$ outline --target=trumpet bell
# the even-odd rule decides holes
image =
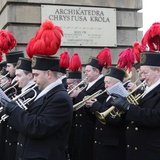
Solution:
[[[102,113],[96,112],[95,115],[99,121],[103,124],[106,124],[105,116],[104,113]]]

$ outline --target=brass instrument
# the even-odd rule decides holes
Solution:
[[[68,94],[70,94],[75,90],[86,81],[87,77],[85,78],[79,83],[69,91],[68,90]],[[84,88],[85,87],[87,86],[85,86],[81,88],[82,91]]]
[[[99,90],[93,94],[89,96],[85,96],[87,97],[85,98],[81,101],[74,105],[73,106],[73,111],[75,111],[81,108],[85,105],[86,101],[91,100],[89,99],[94,99],[106,92],[106,90],[102,91],[103,90]]]
[[[12,101],[15,101],[18,105],[19,107],[25,110],[29,109],[26,107],[27,104],[36,98],[37,94],[36,90],[34,88],[38,86],[36,83],[33,87],[29,88],[22,93],[13,98]],[[22,98],[30,92],[33,91],[34,93],[33,97],[28,98],[28,99],[23,100],[20,98]],[[4,121],[10,116],[5,114],[1,116],[0,124],[3,120]],[[3,110],[3,107],[0,107],[0,112],[4,111]]]
[[[112,112],[117,108],[115,106],[111,106],[110,108],[105,111],[101,113],[97,111],[95,114],[97,118],[102,124],[106,124],[106,119],[105,121],[106,115],[107,117],[110,113],[112,117],[120,116],[122,112],[115,112],[113,116]],[[129,102],[135,105],[138,105],[138,100],[144,95],[144,91],[142,94],[138,94],[134,96],[133,93],[138,89],[143,86],[145,85],[145,81],[144,81],[139,85],[131,92],[130,92],[128,96],[126,97]]]
[[[16,87],[18,86],[18,82],[15,83],[15,84],[9,87],[5,90],[4,89],[4,93],[6,93],[11,90],[13,89],[15,92],[16,94],[17,90]]]
[[[9,72],[8,72],[0,78],[0,80],[1,80],[9,75]]]

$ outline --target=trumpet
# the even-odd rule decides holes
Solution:
[[[15,101],[18,105],[19,107],[25,110],[27,110],[28,109],[26,105],[30,102],[36,98],[37,94],[36,90],[34,89],[39,85],[35,84],[33,87],[29,88],[22,93],[13,98],[12,101]],[[33,91],[34,93],[35,94],[31,97],[25,100],[20,99],[22,98],[30,92]],[[3,120],[4,121],[10,116],[6,114],[2,115],[1,117],[0,124]],[[3,110],[3,107],[0,107],[0,112],[4,111]]]
[[[106,92],[106,90],[102,91],[103,90],[99,90],[93,94],[89,96],[88,96],[78,103],[74,105],[73,106],[73,111],[76,111],[84,106],[87,100],[94,99]]]
[[[0,78],[0,80],[1,80],[9,75],[9,72],[8,72]]]
[[[87,77],[85,78],[79,83],[69,91],[68,90],[68,94],[70,94],[75,90],[86,81]],[[86,86],[85,84],[84,88],[83,86],[81,90],[83,90]]]
[[[106,124],[106,119],[105,121],[106,115],[107,117],[110,113],[114,118],[117,116],[119,116],[123,113],[120,111],[118,111],[113,114],[112,113],[116,108],[115,106],[111,106],[110,108],[105,111],[101,113],[97,111],[95,114],[95,115],[97,118],[102,124]],[[128,96],[126,97],[129,102],[135,105],[138,105],[139,104],[138,101],[144,94],[144,91],[142,94],[138,94],[134,96],[133,93],[139,89],[139,88],[144,86],[145,85],[145,81],[144,81],[139,85],[131,92],[130,92]]]
[[[15,84],[9,87],[5,90],[4,89],[4,93],[6,93],[11,90],[13,89],[15,92],[13,93],[17,93],[17,91],[16,87],[18,86],[18,82],[15,83]]]

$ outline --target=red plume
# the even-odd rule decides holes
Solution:
[[[147,31],[144,35],[141,42],[143,46],[146,46],[144,47],[148,46],[150,51],[160,51],[160,22],[156,22],[152,24],[152,25]]]
[[[104,49],[100,51],[96,58],[98,59],[99,65],[104,66],[107,70],[108,66],[110,66],[112,62],[112,60],[110,50],[109,48],[104,48]]]
[[[134,42],[132,50],[135,60],[139,63],[140,63],[140,53],[144,51],[145,51],[145,47],[144,47],[138,42]]]
[[[11,50],[16,46],[16,40],[14,36],[10,31],[0,30],[0,48],[1,52],[6,53],[7,53]]]
[[[132,65],[134,64],[134,56],[132,52],[131,48],[128,48],[126,49],[119,54],[119,59],[117,65],[118,68],[124,68],[124,69],[129,71],[129,73],[132,69]]]
[[[66,52],[63,52],[60,56],[60,67],[63,68],[67,69],[69,67],[69,63],[70,59],[68,52],[64,51]]]
[[[45,20],[47,21],[44,21],[38,31],[37,31],[35,36],[31,39],[26,48],[26,51],[29,57],[31,57],[35,54],[47,55],[46,56],[57,54],[56,53],[59,48],[61,43],[61,40],[63,33],[62,29],[58,26],[56,26],[49,20]]]
[[[69,66],[69,70],[74,71],[81,71],[82,70],[82,66],[80,58],[78,54],[79,53],[74,53],[72,57],[71,58]]]

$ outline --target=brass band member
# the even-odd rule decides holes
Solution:
[[[21,95],[27,89],[30,87],[31,87],[36,83],[33,81],[33,77],[31,65],[31,60],[30,60],[27,58],[19,57],[19,59],[17,63],[16,68],[15,75],[16,75],[15,79],[18,84],[18,86],[21,90]],[[5,142],[5,160],[7,160],[14,159],[16,154],[16,150],[18,142],[17,140],[18,136],[18,132],[11,127],[12,126],[7,125],[7,130]],[[23,101],[28,98],[32,98],[34,93],[34,92],[31,91],[20,99]],[[26,103],[26,107],[30,105],[29,104],[33,101],[30,101],[27,105]]]
[[[141,59],[140,63],[141,65],[140,70],[141,68],[141,73],[142,79],[143,77],[146,82],[146,89],[143,95],[143,98],[139,101],[139,105],[134,105],[130,103],[126,100],[126,98],[119,96],[112,101],[112,105],[116,106],[119,110],[121,110],[126,113],[126,121],[129,122],[129,123],[126,129],[126,144],[127,142],[126,159],[129,160],[139,160],[143,159],[148,160],[156,160],[160,159],[159,149],[160,147],[160,135],[159,137],[160,131],[160,77],[160,54],[155,52],[144,52],[142,53],[141,54]]]
[[[27,53],[32,59],[32,72],[34,76],[34,80],[38,85],[38,87],[41,92],[36,98],[34,102],[29,106],[27,111],[20,108],[12,101],[3,105],[7,114],[9,114],[8,123],[10,125],[16,130],[20,133],[19,138],[19,142],[17,150],[17,159],[26,160],[32,159],[63,160],[67,160],[66,147],[71,126],[72,116],[72,101],[62,83],[58,78],[57,73],[59,70],[59,58],[52,55],[56,54],[60,46],[61,42],[62,31],[60,27],[54,25],[50,20],[46,20],[41,26],[34,37],[30,41],[27,46]]]
[[[93,154],[94,160],[105,160],[103,159],[110,160],[125,160],[125,122],[123,118],[124,115],[112,117],[113,116],[109,115],[105,117],[106,124],[102,124],[98,119],[96,121],[94,139],[94,150]],[[125,76],[125,74],[124,70],[114,67],[108,67],[105,77],[104,81],[106,90],[111,87],[118,83],[122,83],[123,80]],[[95,113],[95,115],[97,111],[100,113],[105,111],[111,107],[111,102],[112,98],[110,95],[102,105],[99,101],[94,101],[90,100],[86,102],[86,106],[91,109],[90,110],[90,111]],[[118,93],[121,94],[123,93]]]
[[[95,119],[96,121],[94,114],[90,113],[86,107],[84,106],[76,112],[75,121],[76,122],[75,127],[75,135],[74,148],[73,159],[76,160],[92,160],[93,158],[93,151],[94,137]],[[85,77],[87,77],[88,84],[86,88],[82,91],[79,89],[73,91],[70,96],[75,97],[75,101],[76,103],[82,101],[85,96],[90,95],[96,92],[96,91],[103,90],[105,89],[104,84],[104,75],[101,73],[104,66],[104,64],[109,65],[111,64],[111,60],[109,56],[107,56],[111,54],[108,48],[106,48],[101,51],[100,52],[97,57],[91,57],[85,68]],[[106,99],[107,95],[106,93],[97,98],[102,104],[105,99]],[[104,53],[102,54],[106,56],[100,56],[100,53]],[[99,63],[101,62],[102,59],[104,63]],[[105,63],[104,61],[105,59],[107,59]]]

